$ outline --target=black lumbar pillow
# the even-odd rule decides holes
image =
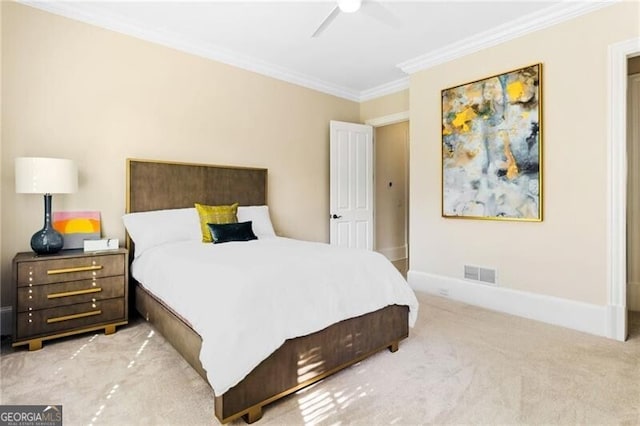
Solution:
[[[207,226],[209,227],[212,238],[214,244],[235,241],[244,241],[255,240],[257,238],[252,229],[252,221],[246,221],[248,222],[243,222],[223,224],[216,224],[208,223]]]

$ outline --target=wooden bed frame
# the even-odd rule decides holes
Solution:
[[[221,423],[226,423],[241,417],[250,424],[262,417],[262,407],[345,368],[385,348],[395,352],[398,348],[398,342],[408,336],[408,306],[391,305],[377,311],[336,323],[319,332],[289,340],[263,361],[238,384],[223,394],[215,396],[215,415]],[[267,169],[218,166],[127,159],[127,213],[162,209],[192,207],[194,203],[215,204],[265,205],[267,200]],[[169,308],[159,301],[132,278],[136,310],[159,331],[206,381],[206,373],[199,359],[202,339],[192,328]],[[127,239],[132,259],[134,245]]]

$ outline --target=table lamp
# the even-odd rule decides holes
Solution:
[[[51,210],[52,194],[71,193],[77,191],[77,168],[73,160],[53,158],[22,157],[15,160],[15,183],[16,193],[44,194],[44,206],[45,212],[43,229],[36,232],[31,239],[31,247],[36,254],[54,254],[62,249],[64,240],[62,235],[53,228]]]

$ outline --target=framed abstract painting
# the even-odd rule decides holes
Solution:
[[[542,63],[523,68],[442,90],[442,217],[499,220],[542,221]]]

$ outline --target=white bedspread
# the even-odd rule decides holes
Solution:
[[[132,275],[156,296],[191,323],[203,340],[200,359],[216,395],[221,395],[239,382],[255,367],[279,347],[287,339],[310,334],[339,321],[371,312],[392,304],[406,305],[410,307],[409,322],[412,327],[417,317],[418,303],[413,292],[396,268],[379,253],[361,250],[342,249],[325,244],[305,242],[283,238],[272,238],[245,242],[215,244],[187,241],[168,244],[147,250],[132,263]]]

